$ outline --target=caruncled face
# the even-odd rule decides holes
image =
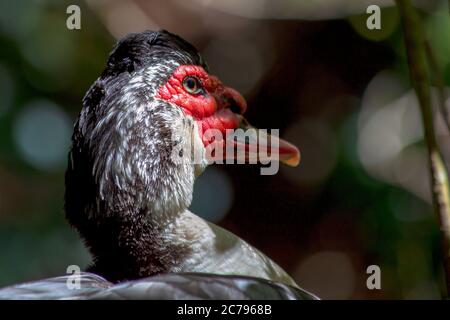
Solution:
[[[242,115],[247,109],[246,101],[239,92],[229,87],[224,86],[218,78],[207,73],[201,66],[193,65],[182,65],[175,70],[170,78],[158,91],[156,97],[178,106],[183,110],[185,114],[190,116],[196,121],[200,137],[205,148],[214,144],[225,149],[226,137],[236,128],[247,129],[252,128]],[[279,160],[289,165],[294,166],[298,165],[300,158],[299,150],[295,146],[284,140],[268,135],[263,139],[257,139],[240,138],[234,136],[232,142],[235,147],[240,147],[245,151],[245,158],[256,157],[261,158],[261,152],[257,151],[270,149],[272,144],[278,147]],[[217,139],[217,135],[207,134],[212,129],[221,133],[222,139]],[[269,153],[273,154],[273,149]],[[238,153],[234,153],[235,158]],[[223,152],[225,158],[226,152]]]

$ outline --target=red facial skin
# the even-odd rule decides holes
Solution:
[[[239,109],[241,114],[244,113],[247,107],[245,99],[236,90],[224,86],[217,77],[208,74],[202,67],[194,65],[184,65],[177,68],[169,79],[157,92],[156,98],[178,105],[187,114],[191,115],[198,124],[199,132],[205,147],[212,142],[205,138],[204,134],[206,130],[214,128],[221,131],[224,138],[226,129],[234,129],[238,127],[239,121],[237,115],[228,108],[232,104],[236,105]],[[183,85],[183,79],[188,76],[193,76],[197,78],[204,89],[203,93],[194,94],[187,92]]]

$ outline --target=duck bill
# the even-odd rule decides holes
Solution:
[[[298,148],[292,144],[278,137],[278,130],[270,129],[270,133],[265,129],[258,129],[250,125],[243,116],[239,115],[239,127],[227,133],[224,158],[227,159],[237,160],[237,163],[257,163],[258,161],[263,164],[269,163],[271,161],[279,161],[287,165],[294,167],[298,165],[300,161],[300,153]]]

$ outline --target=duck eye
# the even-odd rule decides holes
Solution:
[[[201,92],[202,91],[202,87],[200,82],[196,77],[190,76],[188,76],[183,79],[183,86],[186,91],[192,94],[197,94]]]

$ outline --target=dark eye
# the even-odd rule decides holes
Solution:
[[[183,79],[183,86],[187,92],[191,93],[192,94],[199,94],[203,89],[201,84],[198,78],[192,76],[188,76]]]

